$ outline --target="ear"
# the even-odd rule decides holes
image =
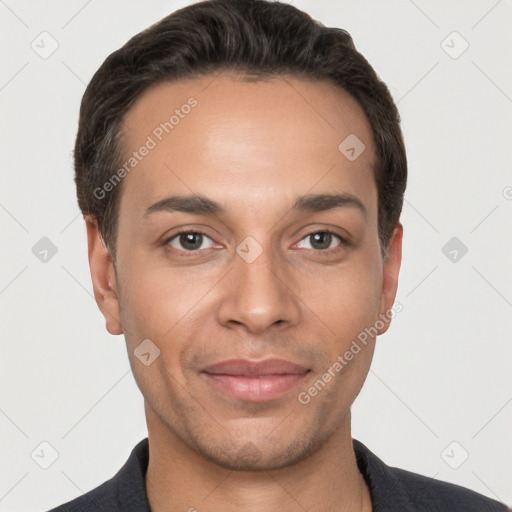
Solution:
[[[90,270],[92,279],[95,299],[100,310],[105,318],[107,331],[113,335],[118,335],[123,333],[120,317],[120,315],[117,280],[113,262],[111,256],[104,243],[100,233],[96,219],[92,216],[86,215],[84,219],[86,223],[88,244],[88,254]]]
[[[384,334],[388,330],[391,319],[390,314],[395,300],[398,284],[398,279],[402,256],[403,227],[401,223],[397,223],[393,231],[388,244],[388,253],[383,263],[383,275],[380,305],[380,317],[385,325],[378,331],[378,335]]]

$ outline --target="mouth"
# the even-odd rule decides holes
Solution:
[[[303,381],[311,370],[303,366],[281,359],[269,359],[261,361],[253,361],[245,359],[235,359],[221,362],[205,368],[201,373],[209,384],[229,396],[242,400],[256,402],[262,402],[271,400],[281,397]]]

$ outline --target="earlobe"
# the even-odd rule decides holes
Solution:
[[[398,286],[398,281],[402,255],[403,227],[401,223],[397,223],[393,231],[388,244],[388,253],[386,258],[383,263],[383,274],[380,307],[380,319],[384,326],[378,331],[378,335],[384,334],[388,330],[392,315],[392,310],[395,299]]]
[[[120,313],[118,293],[117,279],[112,258],[102,239],[96,219],[92,216],[86,215],[84,219],[86,223],[88,246],[88,257],[95,298],[97,304],[105,319],[107,329],[110,334],[117,335],[123,333],[120,317]]]

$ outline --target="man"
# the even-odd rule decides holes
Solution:
[[[78,201],[86,221],[91,274],[96,299],[111,334],[124,334],[133,372],[144,399],[149,438],[138,444],[123,469],[105,484],[55,511],[344,511],[504,511],[507,507],[470,490],[389,467],[351,436],[351,407],[368,374],[377,336],[385,332],[399,305],[394,304],[401,260],[402,227],[399,221],[406,182],[407,166],[398,113],[389,92],[343,30],[324,27],[290,5],[260,0],[214,0],[186,7],[139,34],[107,58],[90,83],[83,97],[75,154]]]

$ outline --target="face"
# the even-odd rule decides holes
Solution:
[[[123,179],[119,213],[116,270],[101,242],[93,221],[88,223],[89,253],[96,297],[111,334],[124,333],[135,378],[145,398],[149,431],[156,429],[201,455],[227,468],[272,469],[295,463],[323,447],[337,431],[349,429],[350,407],[367,376],[376,338],[367,335],[357,352],[353,343],[376,324],[380,334],[388,328],[381,320],[394,304],[400,260],[401,226],[397,224],[386,261],[382,260],[377,227],[377,193],[374,176],[375,150],[370,127],[361,108],[351,96],[329,83],[288,77],[252,82],[226,74],[155,85],[142,95],[124,118],[123,147],[127,158],[136,158]],[[366,149],[354,159],[362,145],[342,152],[338,147],[352,133]]]

